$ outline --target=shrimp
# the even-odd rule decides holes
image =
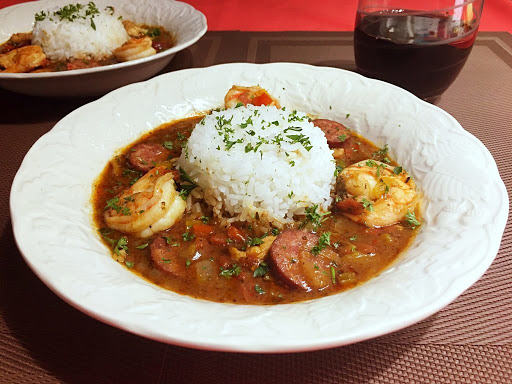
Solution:
[[[174,185],[173,174],[164,167],[160,166],[152,169],[129,188],[125,190],[118,196],[108,201],[104,215],[104,219],[108,226],[114,229],[143,238],[172,227],[182,216],[186,208],[186,204],[176,191]]]
[[[135,37],[144,36],[147,34],[148,30],[147,28],[144,28],[131,21],[127,20],[123,20],[125,21],[122,21],[124,27],[126,31],[130,37]]]
[[[141,38],[132,38],[122,46],[118,48],[113,52],[115,56],[119,61],[124,62],[142,58],[150,56],[156,54],[156,50],[152,46],[152,39],[148,36]]]
[[[336,203],[337,210],[352,220],[366,225],[370,227],[379,227],[391,225],[403,220],[407,212],[413,212],[419,200],[419,196],[415,189],[415,184],[411,177],[400,167],[394,167],[376,160],[363,160],[342,170],[340,184],[345,193],[347,198]]]
[[[279,102],[273,97],[264,89],[258,86],[245,87],[241,86],[233,85],[230,90],[226,94],[224,99],[226,108],[231,108],[236,107],[240,102],[244,105],[251,104],[257,106],[265,105],[270,106],[275,106],[276,108],[280,108]]]
[[[36,45],[29,45],[12,50],[6,54],[0,55],[0,67],[5,68],[4,73],[23,73],[28,72],[40,66],[45,62],[46,58],[45,54],[43,52],[41,47]]]
[[[32,32],[27,32],[23,33],[17,33],[13,34],[9,40],[11,42],[17,44],[21,44],[26,43],[30,44],[31,42],[32,36]]]

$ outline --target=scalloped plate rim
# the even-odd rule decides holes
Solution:
[[[23,251],[23,244],[19,237],[19,223],[15,210],[16,197],[14,193],[14,187],[21,183],[19,170],[12,184],[10,205],[13,229],[16,242],[26,262],[38,277],[53,291],[65,301],[81,311],[99,320],[138,335],[163,342],[195,348],[222,351],[257,352],[262,353],[308,351],[335,347],[362,341],[398,330],[413,324],[430,316],[447,305],[454,300],[482,276],[493,261],[498,251],[500,242],[496,243],[476,269],[471,270],[471,276],[465,276],[465,287],[441,298],[420,310],[415,312],[415,316],[409,316],[406,321],[399,319],[387,323],[386,328],[379,328],[374,332],[362,334],[355,334],[350,337],[327,336],[323,339],[298,344],[291,342],[284,344],[269,342],[245,346],[219,341],[217,336],[207,340],[191,340],[189,336],[181,337],[174,335],[164,335],[148,332],[148,330],[134,327],[132,323],[109,317],[93,308],[85,307],[65,292],[60,291],[47,276],[41,273],[31,257]],[[299,66],[316,70],[335,71],[345,72],[349,76],[371,82],[379,81],[364,78],[357,74],[339,69],[309,66],[304,64],[286,63],[258,64],[238,63],[218,65],[201,69],[188,69],[168,74],[161,75],[145,82],[129,85],[115,90],[94,102],[85,105],[70,113],[56,124],[54,128],[39,139],[29,151],[22,164],[20,170],[24,167],[29,153],[37,150],[38,144],[61,129],[67,129],[65,125],[74,115],[94,104],[100,104],[133,88],[140,87],[145,88],[147,84],[158,83],[162,77],[180,76],[187,72],[205,72],[221,67],[266,67]],[[479,140],[462,128],[452,116],[438,108],[416,98],[415,102],[423,103],[453,120],[468,137],[474,139],[491,158],[496,168],[494,160],[488,151]],[[509,202],[505,187],[500,178],[500,193],[505,202]],[[504,229],[508,214],[502,209],[501,221],[497,226]],[[387,87],[392,87],[410,97],[415,98],[406,91],[388,84],[384,83]],[[243,307],[239,305],[213,303],[212,305]],[[283,304],[278,307],[302,305],[305,303],[297,304]],[[508,213],[508,203],[505,209]]]

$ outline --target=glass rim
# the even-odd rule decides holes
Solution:
[[[463,3],[448,7],[442,8],[433,9],[425,10],[412,11],[408,11],[408,15],[420,15],[425,13],[426,12],[444,12],[457,9],[479,1],[481,1],[482,7],[485,0],[467,0],[463,2]],[[359,13],[369,14],[370,12],[365,11],[358,8],[357,11]],[[383,9],[380,11],[392,11],[397,9],[395,8],[391,8],[393,9]],[[369,8],[372,6],[370,5],[368,6],[364,8]]]

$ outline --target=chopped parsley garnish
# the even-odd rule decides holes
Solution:
[[[159,28],[154,28],[147,31],[146,35],[153,38],[157,37],[161,35],[161,32]]]
[[[191,265],[191,261],[190,260],[186,260],[185,264],[187,268]]]
[[[260,286],[256,284],[254,288],[255,288],[255,291],[259,294],[265,294],[265,292]]]
[[[244,103],[240,102],[238,102],[235,107],[236,108],[243,107],[244,105]]]
[[[365,209],[371,212],[372,211],[374,210],[373,206],[373,202],[370,201],[363,197],[362,202],[364,209]]]
[[[106,210],[111,209],[115,210],[117,213],[121,212],[122,214],[127,216],[132,214],[128,207],[124,207],[116,203],[118,203],[120,198],[116,197],[111,199],[107,200],[107,204],[104,209]]]
[[[331,275],[331,279],[333,284],[336,284],[336,272],[334,266],[330,266]]]
[[[327,212],[323,213],[317,212],[318,205],[315,204],[306,208],[305,209],[305,216],[306,216],[305,220],[302,224],[303,227],[307,222],[311,222],[312,223],[314,228],[316,229],[328,218],[324,217],[328,215],[332,212]]]
[[[120,255],[122,252],[127,253],[128,253],[129,249],[128,248],[128,240],[127,238],[123,236],[118,241],[113,250],[116,255]]]
[[[163,146],[167,149],[172,150],[174,147],[174,143],[171,141],[164,141]]]
[[[92,29],[96,30],[96,26],[93,20],[95,16],[100,14],[100,13],[94,2],[91,1],[86,5],[80,3],[67,5],[59,9],[51,14],[47,14],[43,11],[35,14],[35,21],[44,21],[48,16],[52,22],[53,20],[52,16],[57,16],[61,21],[66,20],[72,22],[78,19],[84,19],[90,18],[90,24]],[[108,6],[104,9],[112,15],[114,12],[114,8]]]
[[[129,261],[125,261],[125,264],[128,268],[132,268],[134,265],[134,263]]]
[[[263,243],[263,239],[268,235],[266,234],[265,234],[260,237],[252,237],[254,238],[248,237],[247,241],[247,245],[249,246],[253,246],[260,245]]]
[[[138,181],[142,174],[142,172],[130,169],[129,168],[125,168],[123,171],[122,176],[125,177],[130,177],[132,178],[129,183],[131,185],[132,185],[137,181]]]
[[[346,141],[347,137],[347,135],[345,134],[341,134],[343,135],[338,136],[338,139],[342,142]]]
[[[308,153],[310,151],[312,147],[309,137],[303,134],[299,134],[297,135],[287,135],[286,137],[292,140],[291,142],[292,144],[297,143],[301,143]]]
[[[275,236],[279,235],[280,232],[278,228],[272,228],[271,233],[273,233],[271,234]]]
[[[189,241],[193,240],[196,236],[193,234],[191,234],[188,230],[182,234],[182,236],[183,240],[188,242]]]
[[[378,177],[380,177],[381,168],[383,170],[387,169],[386,168],[386,166],[384,164],[380,164],[377,166],[376,175]]]
[[[415,229],[416,227],[421,225],[421,223],[416,219],[415,214],[415,213],[408,210],[406,214],[405,215],[406,220],[412,227],[412,229]]]
[[[35,16],[35,20],[38,21],[42,21],[46,18],[47,14],[43,11],[39,12],[41,13],[36,13]]]
[[[140,249],[141,249],[141,250],[146,248],[147,246],[148,248],[149,243],[147,243],[140,245],[135,247],[135,248]]]
[[[266,263],[265,262],[261,262],[258,267],[254,270],[253,277],[260,277],[265,275],[269,270],[269,269]]]
[[[356,241],[357,240],[357,236],[353,235],[355,236],[350,237],[349,240],[352,241]]]
[[[99,231],[104,240],[105,240],[113,246],[114,246],[115,240],[111,238],[108,237],[108,236],[111,232],[112,231],[108,228],[100,228]]]
[[[179,193],[183,200],[186,200],[191,191],[198,186],[183,169],[183,168],[179,167],[180,178],[182,182],[180,185],[181,189]],[[189,184],[183,184],[185,183],[183,182],[187,183]]]
[[[387,155],[388,151],[388,144],[384,144],[386,145],[381,149],[373,153],[372,157],[385,157]]]
[[[207,224],[210,220],[210,218],[205,216],[201,216],[199,219],[201,220],[203,224]]]
[[[238,276],[240,274],[241,270],[241,268],[235,264],[233,264],[231,268],[227,269],[222,269],[224,268],[220,267],[221,273],[220,271],[219,276],[224,276],[222,277],[230,278],[234,276]]]
[[[350,113],[347,113],[346,116],[347,119],[350,115]]]
[[[330,244],[330,238],[331,232],[324,232],[320,237],[317,244],[311,250],[311,252],[315,255],[317,255]]]
[[[394,168],[393,171],[396,175],[398,175],[402,173],[403,169],[402,167],[398,166]]]
[[[343,167],[342,167],[338,165],[336,165],[334,173],[334,177],[336,177],[343,171]]]

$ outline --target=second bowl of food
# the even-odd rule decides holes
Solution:
[[[100,0],[93,2],[73,2],[57,0],[44,0],[16,5],[0,11],[0,87],[16,92],[40,96],[65,97],[96,96],[130,83],[147,79],[160,71],[171,61],[175,54],[196,42],[206,31],[207,27],[204,15],[189,5],[178,1],[138,1]]]

